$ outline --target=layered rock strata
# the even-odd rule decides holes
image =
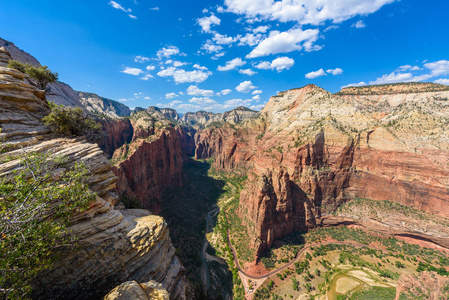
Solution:
[[[131,299],[136,300],[168,300],[169,298],[168,292],[159,284],[157,282],[151,281],[146,283],[140,284],[135,281],[128,281],[115,288],[104,297],[104,300],[127,300]]]
[[[415,93],[416,85],[407,94],[404,87],[400,87],[401,94],[382,93],[377,87],[371,95],[333,95],[313,85],[282,92],[272,98],[255,118],[247,120],[235,126],[226,125],[219,128],[207,128],[196,134],[196,158],[215,158],[215,167],[224,170],[239,168],[247,170],[248,180],[240,198],[240,215],[252,239],[251,243],[258,254],[268,248],[276,238],[280,238],[296,229],[301,230],[317,226],[322,216],[333,212],[337,207],[351,199],[362,198],[377,200],[387,200],[443,217],[449,217],[449,172],[446,165],[449,160],[449,108],[448,104],[449,92],[439,87],[432,91],[427,83],[425,91]]]
[[[99,299],[114,287],[128,280],[135,280],[139,282],[157,281],[169,292],[171,299],[185,299],[186,280],[184,276],[184,269],[175,254],[175,250],[171,243],[167,226],[163,219],[144,210],[118,210],[113,208],[118,202],[118,197],[115,191],[117,178],[111,170],[111,165],[97,145],[88,143],[84,137],[63,137],[52,133],[48,127],[40,121],[49,111],[44,92],[36,89],[27,83],[25,74],[6,67],[10,54],[0,47],[0,138],[12,146],[7,153],[2,154],[0,158],[13,157],[0,165],[0,175],[19,167],[19,156],[26,152],[44,152],[67,157],[69,162],[66,169],[76,162],[84,162],[90,170],[91,175],[88,180],[90,187],[98,196],[86,212],[73,217],[73,223],[69,229],[78,241],[78,250],[62,252],[62,259],[48,270],[38,276],[33,282],[34,299]]]

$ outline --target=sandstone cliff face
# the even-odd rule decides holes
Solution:
[[[282,92],[271,98],[263,110],[254,118],[243,122],[234,127],[226,125],[220,128],[208,128],[199,132],[195,137],[197,158],[215,157],[215,167],[225,170],[240,168],[248,170],[248,180],[240,198],[240,215],[246,224],[255,250],[259,253],[269,247],[274,239],[290,232],[295,228],[308,228],[316,226],[321,215],[333,212],[337,207],[351,199],[360,198],[391,201],[444,217],[449,217],[448,166],[449,156],[448,132],[449,126],[449,108],[446,103],[449,98],[449,91],[428,91],[421,93],[406,93],[395,95],[333,95],[313,85],[302,88]]]
[[[98,299],[102,297],[115,286],[131,279],[139,282],[158,281],[170,294],[172,299],[185,299],[185,288],[186,282],[183,268],[170,241],[167,225],[161,217],[155,216],[144,210],[116,210],[113,206],[119,202],[115,189],[117,178],[111,170],[111,166],[97,145],[88,143],[83,137],[63,137],[51,133],[49,128],[42,124],[41,119],[49,111],[45,99],[45,94],[26,83],[24,74],[6,67],[10,55],[0,47],[0,126],[2,130],[0,138],[5,140],[14,147],[1,156],[16,157],[24,151],[52,153],[68,157],[71,164],[81,160],[91,169],[91,176],[89,182],[91,189],[98,194],[97,199],[86,212],[73,218],[73,224],[69,229],[78,239],[79,251],[62,253],[62,260],[34,280],[34,299]],[[0,165],[0,175],[18,167],[19,160],[14,159]]]
[[[96,115],[100,115],[109,118],[115,119],[121,117],[125,117],[130,116],[131,110],[125,105],[116,101],[99,96],[93,93],[82,92],[78,92],[81,102],[88,111]]]
[[[140,284],[135,281],[128,281],[115,288],[104,297],[104,300],[127,300],[131,299],[136,300],[168,300],[169,296],[167,292],[161,285],[156,282],[152,281],[146,283]]]
[[[131,144],[125,144],[114,152],[113,159],[115,164],[114,173],[119,177],[117,188],[120,195],[133,199],[137,199],[140,205],[154,212],[160,212],[160,203],[163,192],[169,187],[178,187],[184,185],[183,169],[184,151],[191,151],[193,147],[193,137],[181,127],[174,124],[163,113],[159,108],[151,107],[146,110],[134,112],[130,118],[134,133]]]
[[[103,138],[98,143],[99,147],[104,151],[108,158],[112,158],[114,151],[119,148],[126,144],[131,142],[133,134],[133,128],[129,119],[122,118],[118,118],[114,119],[105,118],[98,121],[102,124],[103,129],[105,133]]]
[[[217,114],[203,111],[199,111],[195,113],[188,112],[182,117],[182,121],[187,125],[192,126],[196,129],[201,129],[210,125],[214,123],[225,123],[236,124],[246,119],[251,118],[257,114],[257,112],[244,107],[238,107],[222,114],[217,112]]]

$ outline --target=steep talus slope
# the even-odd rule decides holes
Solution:
[[[69,228],[72,234],[78,238],[78,250],[64,252],[61,259],[50,269],[41,274],[33,282],[35,299],[100,299],[114,287],[126,281],[133,280],[142,283],[154,280],[160,283],[170,294],[171,299],[185,299],[186,281],[184,275],[184,269],[175,254],[175,250],[171,243],[166,222],[159,216],[151,215],[146,210],[118,210],[113,207],[119,202],[115,189],[117,178],[111,170],[111,165],[97,145],[88,143],[83,137],[63,137],[52,133],[40,120],[49,112],[44,93],[35,89],[26,82],[24,74],[6,67],[10,55],[0,47],[0,126],[1,130],[0,137],[14,147],[8,148],[9,152],[2,154],[1,158],[19,156],[24,152],[45,152],[68,157],[67,169],[76,162],[82,161],[91,169],[89,181],[91,189],[98,194],[97,199],[85,213],[73,217],[73,225]],[[16,169],[19,164],[19,159],[12,159],[0,165],[0,174]]]
[[[390,94],[377,91],[371,95],[333,95],[318,87],[311,85],[283,92],[271,98],[263,110],[254,117],[235,126],[226,125],[219,128],[207,128],[196,134],[196,158],[214,157],[216,168],[230,171],[235,168],[247,169],[248,180],[240,198],[240,215],[252,239],[251,244],[259,254],[272,244],[273,240],[281,237],[297,229],[301,230],[319,225],[323,222],[321,217],[326,217],[342,204],[354,198],[366,198],[376,200],[387,200],[443,217],[449,217],[449,173],[447,167],[449,156],[448,132],[449,126],[449,92],[440,89],[406,93]],[[416,233],[432,240],[432,233]]]

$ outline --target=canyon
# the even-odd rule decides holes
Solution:
[[[19,151],[46,152],[67,156],[73,164],[78,161],[86,163],[91,170],[90,187],[99,196],[86,212],[73,217],[71,231],[79,240],[81,252],[66,252],[59,263],[38,276],[34,285],[36,299],[120,299],[119,295],[141,299],[195,299],[193,274],[188,274],[190,260],[180,261],[183,239],[188,233],[178,228],[170,211],[173,205],[189,205],[190,198],[176,200],[184,203],[169,202],[169,194],[184,195],[181,191],[189,190],[200,195],[199,189],[213,193],[200,184],[209,184],[208,171],[200,172],[198,166],[231,177],[237,174],[242,178],[242,189],[234,194],[238,203],[236,213],[248,237],[247,247],[251,253],[251,267],[257,264],[277,241],[296,232],[307,232],[314,229],[344,226],[376,232],[408,242],[445,251],[449,246],[449,86],[429,83],[407,83],[345,88],[334,95],[315,85],[278,92],[259,113],[240,106],[223,114],[201,111],[180,116],[174,109],[152,107],[130,109],[121,103],[91,93],[74,91],[69,85],[60,82],[52,83],[47,94],[31,85],[24,74],[6,66],[11,58],[41,66],[37,60],[11,43],[0,40],[0,73],[0,137],[14,147],[0,157],[16,158],[0,165],[0,176],[19,167]],[[54,133],[41,120],[50,110],[47,100],[66,106],[80,107],[94,117],[102,126],[104,134],[98,145],[88,143],[84,137],[69,137]],[[430,291],[432,286],[438,286],[438,296],[447,279],[423,272],[420,277],[403,274],[398,281],[398,294],[409,291],[416,293],[415,281],[423,282],[422,288]],[[217,211],[213,196],[194,205],[204,206],[197,219],[205,219],[207,211]],[[207,289],[201,295],[215,299],[217,289]],[[205,225],[197,220],[201,236],[205,236]],[[214,181],[220,189],[230,182]],[[192,168],[199,183],[192,184]],[[169,227],[163,216],[171,216]],[[183,207],[187,214],[195,213]]]

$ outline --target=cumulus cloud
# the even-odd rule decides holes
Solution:
[[[361,20],[357,21],[357,22],[352,24],[351,27],[357,28],[358,29],[366,27],[365,23]]]
[[[258,44],[263,38],[263,37],[261,34],[247,33],[245,36],[237,38],[239,39],[239,43],[238,44],[239,46],[243,46],[247,45],[250,46],[254,46]]]
[[[322,31],[325,32],[335,29],[337,29],[340,27],[335,25],[331,25],[327,27]]]
[[[140,79],[146,81],[150,79],[151,78],[152,78],[154,77],[150,74],[145,74],[145,75],[139,78]]]
[[[200,65],[199,64],[195,64],[194,63],[193,68],[200,70],[208,70],[208,68]]]
[[[134,60],[135,62],[142,63],[146,62],[150,60],[148,57],[140,56],[136,56]]]
[[[269,28],[269,26],[259,26],[253,29],[252,30],[253,33],[266,33]]]
[[[205,81],[211,74],[212,76],[212,72],[208,71],[195,70],[193,71],[186,71],[182,69],[179,69],[175,67],[169,67],[167,68],[162,68],[157,74],[158,76],[163,77],[173,77],[173,80],[177,83],[195,82],[198,83]]]
[[[363,86],[367,85],[367,83],[362,81],[363,82],[353,83],[343,86],[341,86],[341,90],[342,89],[349,87],[356,87]]]
[[[188,101],[191,103],[193,103],[201,105],[210,104],[214,104],[218,103],[214,100],[208,97],[194,97]]]
[[[146,70],[150,71],[155,69],[155,66],[151,65],[148,65],[146,68]]]
[[[251,93],[254,95],[258,94],[262,94],[264,92],[261,90],[255,90]]]
[[[197,24],[201,26],[203,32],[210,33],[211,31],[211,26],[214,25],[220,25],[221,21],[219,18],[214,15],[212,15],[210,16],[197,19]]]
[[[157,56],[159,60],[163,59],[164,58],[169,58],[172,56],[180,54],[180,51],[178,47],[174,46],[167,46],[169,47],[164,47],[161,49],[157,51]]]
[[[318,38],[319,34],[319,29],[311,29],[303,30],[299,28],[295,28],[284,32],[276,31],[271,31],[268,37],[260,42],[246,57],[251,58],[266,56],[271,54],[286,53],[303,49],[307,51],[312,51],[321,49],[321,46],[315,46],[314,43]]]
[[[240,58],[236,58],[232,60],[226,62],[225,66],[218,66],[217,70],[220,71],[228,71],[237,68],[246,64],[247,63]]]
[[[447,60],[440,60],[440,61],[429,63],[425,63],[424,66],[426,68],[432,71],[430,75],[433,77],[449,74],[449,61]]]
[[[404,66],[400,66],[398,69],[398,71],[416,71],[421,70],[421,68],[417,66],[405,65]]]
[[[223,95],[226,95],[230,93],[231,92],[233,91],[230,89],[225,89],[221,91],[222,96]]]
[[[261,99],[260,95],[256,95],[251,98],[257,102]]]
[[[206,97],[215,95],[213,90],[209,90],[199,89],[197,86],[193,85],[192,85],[187,88],[187,94],[193,96],[201,96]]]
[[[313,71],[306,74],[305,77],[309,79],[313,79],[318,77],[327,75],[325,71],[322,68],[316,71]]]
[[[137,76],[141,74],[142,72],[143,74],[143,70],[139,69],[140,68],[135,68],[125,67],[121,72],[123,73],[132,75]]]
[[[224,48],[223,47],[212,43],[212,41],[208,40],[202,45],[201,49],[202,49],[209,53],[215,53],[220,51]]]
[[[343,70],[340,68],[337,68],[333,69],[329,69],[325,71],[329,74],[335,75],[339,75],[343,73]]]
[[[171,99],[179,96],[175,93],[173,92],[169,93],[167,93],[165,97],[167,99]]]
[[[254,89],[256,89],[256,86],[253,85],[251,81],[246,81],[242,82],[235,88],[238,92],[247,93]]]
[[[449,79],[439,79],[434,81],[436,83],[437,83],[445,85],[449,85]]]
[[[159,7],[153,7],[148,9],[155,11],[159,11]]]
[[[256,17],[268,20],[274,20],[284,22],[293,21],[303,25],[305,24],[320,25],[329,20],[335,23],[340,23],[358,15],[367,15],[375,12],[385,5],[393,2],[396,0],[324,0],[318,1],[296,0],[282,0],[278,1],[272,0],[225,0],[225,5],[228,11],[253,19]]]
[[[230,37],[229,37],[226,35],[222,35],[218,33],[215,33],[213,38],[211,39],[217,44],[221,45],[225,45],[232,44],[234,41],[235,43],[236,38]]]
[[[258,73],[250,69],[241,69],[243,70],[239,70],[239,73],[251,76],[255,74],[256,74]]]
[[[259,64],[255,65],[256,68],[261,69],[266,69],[264,70],[270,69],[274,70],[275,69],[279,72],[286,70],[290,68],[294,65],[294,61],[292,58],[286,57],[279,57],[275,59],[271,62],[271,63],[267,61],[260,62]]]

